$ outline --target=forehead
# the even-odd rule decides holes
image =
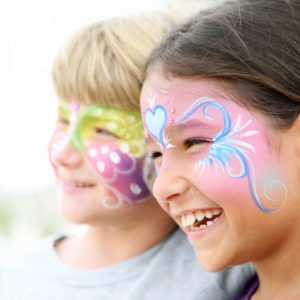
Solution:
[[[154,106],[158,104],[168,106],[171,102],[179,106],[183,101],[186,106],[190,102],[194,101],[198,98],[205,96],[217,99],[227,100],[231,101],[232,99],[224,86],[216,80],[210,79],[187,80],[174,78],[167,79],[155,73],[148,77],[143,86],[141,97],[141,105],[143,109],[150,106],[153,102]]]
[[[260,116],[239,105],[233,98],[229,90],[226,90],[226,85],[212,79],[185,80],[173,78],[168,80],[155,74],[146,79],[141,95],[141,107],[146,127],[146,135],[152,139],[160,140],[163,145],[164,134],[170,137],[173,133],[180,134],[186,131],[193,132],[200,136],[210,138],[214,137],[217,133],[224,132],[230,128],[234,128],[235,124],[249,122],[262,130],[265,125]]]
[[[135,121],[139,121],[141,117],[139,111],[132,111],[120,108],[105,106],[96,103],[92,104],[83,104],[76,102],[67,102],[63,101],[59,101],[58,108],[59,112],[64,113],[71,114],[75,114],[80,117],[83,115],[86,117],[90,117],[94,119],[110,119],[108,118],[115,119],[124,119],[127,123],[131,123]]]
[[[216,80],[210,79],[186,80],[174,78],[166,79],[156,74],[152,74],[145,82],[141,94],[141,107],[143,115],[147,109],[155,110],[157,106],[162,106],[165,110],[168,117],[168,124],[166,126],[174,124],[179,125],[179,123],[184,127],[187,123],[191,126],[197,127],[198,125],[207,126],[206,118],[200,119],[199,114],[195,114],[185,122],[180,121],[181,118],[188,109],[194,106],[202,100],[209,99],[219,103],[223,106],[226,111],[230,112],[233,117],[237,114],[252,115],[246,108],[240,106],[234,101],[228,88],[223,84]],[[215,123],[221,122],[221,118],[215,118]],[[208,112],[213,113],[211,109]]]

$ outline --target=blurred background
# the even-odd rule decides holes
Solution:
[[[149,1],[133,0],[53,0],[49,1],[31,0],[1,0],[0,5],[0,34],[1,38],[0,57],[0,135],[1,139],[0,156],[0,262],[15,258],[33,247],[36,241],[47,235],[60,232],[71,233],[85,229],[69,224],[61,218],[58,207],[58,192],[55,185],[54,175],[48,162],[47,151],[47,144],[52,132],[55,119],[57,99],[52,85],[51,76],[52,61],[62,44],[78,29],[92,22],[114,16],[127,15],[141,11],[154,10],[166,10],[177,9],[183,16],[195,12],[199,9],[221,1],[219,0],[153,0]]]

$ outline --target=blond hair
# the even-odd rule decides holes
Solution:
[[[144,66],[148,57],[152,50],[167,34],[175,23],[170,15],[162,12],[154,12],[156,13],[140,14],[129,17],[117,17],[92,24],[76,32],[66,44],[61,49],[55,59],[52,72],[54,84],[57,93],[60,98],[66,101],[74,101],[88,105],[93,103],[97,103],[105,106],[121,108],[131,110],[139,110],[139,98],[142,85]]]

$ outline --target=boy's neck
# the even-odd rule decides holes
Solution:
[[[63,239],[54,246],[59,256],[64,263],[76,269],[96,269],[118,263],[140,254],[154,246],[164,239],[174,230],[176,226],[172,220],[168,218],[164,218],[159,222],[154,222],[146,221],[142,224],[133,228],[119,228],[99,226],[100,227],[89,227],[83,236]]]

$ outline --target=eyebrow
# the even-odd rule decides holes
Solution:
[[[183,123],[182,122],[173,124],[171,128],[174,130],[178,130],[182,132],[183,131],[192,128],[197,127],[201,127],[204,129],[218,129],[219,131],[219,126],[217,126],[214,124],[208,124],[207,122],[199,120],[200,119],[190,119],[190,120]],[[155,138],[150,135],[150,137],[145,137],[145,144],[148,145],[152,144],[156,142]]]
[[[156,142],[154,140],[151,136],[150,134],[150,137],[145,137],[144,140],[146,145],[152,144]]]
[[[217,126],[214,124],[209,123],[204,121],[202,121],[198,119],[192,119],[183,123],[182,122],[178,123],[175,123],[173,126],[177,129],[183,131],[183,130],[195,127],[199,127],[212,129],[216,128],[217,130],[219,126]]]

